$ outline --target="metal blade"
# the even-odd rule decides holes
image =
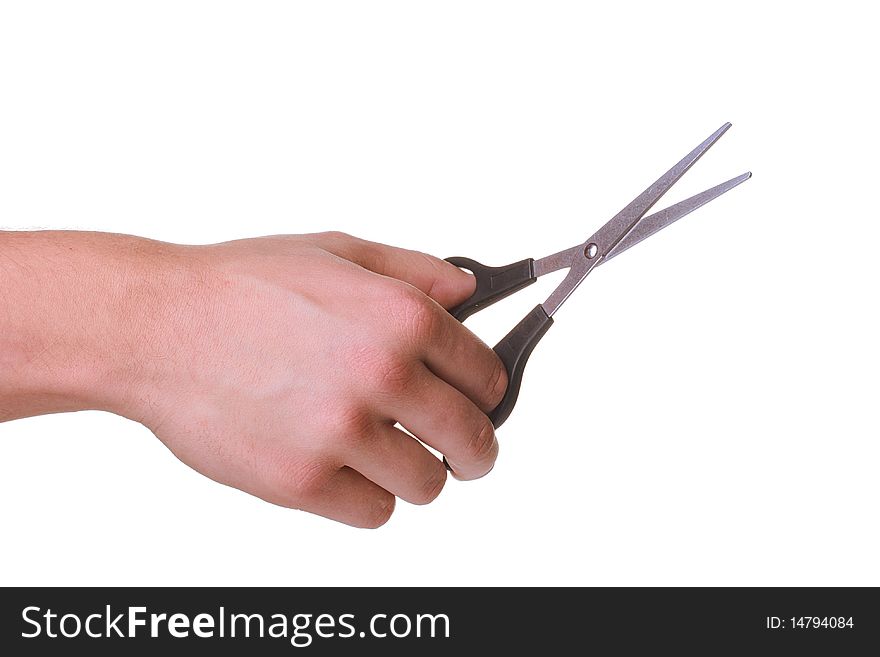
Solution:
[[[603,263],[622,253],[628,249],[732,189],[751,177],[751,171],[743,174],[642,219],[630,233],[618,243],[616,247],[604,258]]]
[[[713,187],[665,209],[643,218],[637,225],[599,264],[606,262],[647,238],[732,189],[751,177],[752,173],[748,172],[737,177]],[[581,251],[582,246],[578,245],[534,261],[535,276],[539,277],[571,266],[573,258]]]
[[[727,122],[650,186],[588,239],[573,256],[569,273],[543,305],[544,309],[548,316],[552,316],[594,268],[626,238],[649,210],[732,125]]]

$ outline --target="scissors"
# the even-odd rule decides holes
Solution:
[[[553,316],[593,269],[752,177],[750,171],[653,214],[645,216],[651,208],[732,125],[726,123],[663,175],[583,243],[537,260],[530,258],[504,266],[490,267],[466,257],[449,257],[447,261],[472,273],[476,279],[476,289],[470,298],[448,311],[457,319],[462,322],[473,314],[526,287],[545,274],[567,268],[569,272],[544,303],[538,305],[519,322],[494,348],[507,370],[508,386],[502,402],[488,415],[494,426],[499,428],[510,415],[518,398],[525,366],[533,350],[554,322]]]

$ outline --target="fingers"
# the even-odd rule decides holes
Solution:
[[[498,405],[503,397],[507,386],[507,373],[504,365],[496,353],[448,313],[442,312],[434,321],[441,325],[435,330],[436,339],[428,339],[421,342],[420,356],[432,372],[455,388],[478,406],[484,413],[488,413]]]
[[[476,404],[478,408],[487,413],[496,407],[503,397],[507,384],[507,374],[504,366],[497,354],[447,312],[416,290],[398,283],[396,288],[388,289],[385,301],[389,323],[396,327],[396,339],[410,351],[410,357],[414,356],[427,364],[431,371],[455,388]]]
[[[387,522],[393,512],[395,505],[395,497],[388,491],[349,467],[342,467],[323,482],[319,490],[315,490],[296,506],[301,509],[360,528],[376,528]]]
[[[435,376],[424,366],[416,366],[410,375],[401,377],[398,382],[398,389],[376,401],[377,411],[384,416],[395,419],[423,442],[433,447],[444,454],[456,478],[467,480],[482,477],[492,469],[498,453],[498,446],[493,427],[487,416],[470,400],[455,388]]]
[[[377,423],[370,435],[358,436],[349,453],[344,456],[346,463],[372,481],[405,501],[415,504],[426,504],[432,501],[439,495],[446,481],[446,470],[442,463],[417,441],[393,426],[391,422]]]
[[[507,384],[506,370],[494,352],[450,315],[431,303],[425,295],[444,308],[449,308],[464,300],[474,292],[475,284],[473,276],[446,262],[425,254],[358,239],[341,233],[323,233],[315,236],[323,248],[375,272],[407,283],[423,294],[404,286],[388,289],[389,316],[396,316],[401,326],[408,328],[410,341],[417,346],[418,354],[436,374],[474,401],[485,412],[489,412],[501,401]]]
[[[313,236],[320,246],[331,253],[351,261],[373,272],[406,282],[415,287],[445,308],[450,308],[462,302],[474,293],[476,283],[472,275],[443,260],[420,252],[403,249],[360,239],[341,233],[319,233]]]

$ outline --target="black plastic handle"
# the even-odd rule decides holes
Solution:
[[[476,288],[474,294],[461,304],[449,310],[450,314],[462,322],[473,314],[533,283],[537,280],[534,271],[534,260],[530,258],[501,267],[489,267],[469,258],[463,257],[450,257],[445,260],[456,266],[471,271],[476,279]]]
[[[508,384],[503,398],[496,408],[489,413],[489,418],[496,429],[504,423],[511,413],[517,401],[525,368],[529,357],[537,344],[553,324],[553,320],[539,304],[514,327],[493,349],[505,365],[508,376]],[[443,461],[447,469],[451,469],[444,456]]]
[[[508,384],[504,397],[497,407],[488,415],[495,428],[500,427],[509,416],[515,406],[519,393],[526,364],[532,351],[553,323],[553,319],[545,311],[540,303],[514,327],[493,349],[504,363],[508,376]]]

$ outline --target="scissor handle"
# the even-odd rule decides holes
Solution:
[[[500,427],[509,416],[517,401],[527,360],[537,344],[553,323],[553,319],[548,315],[542,306],[538,305],[515,326],[493,349],[506,367],[508,383],[503,400],[488,414],[495,428]],[[452,264],[472,272],[477,280],[474,294],[461,304],[448,311],[462,323],[469,316],[535,282],[534,260],[530,258],[503,267],[489,267],[469,258],[453,257],[446,260]]]
[[[547,314],[542,305],[539,304],[527,315],[495,346],[494,350],[504,365],[508,375],[508,383],[503,400],[487,415],[496,429],[504,423],[512,411],[518,398],[525,366],[532,351],[553,323],[553,319]],[[448,470],[452,469],[444,456],[443,462]]]
[[[445,260],[456,266],[471,271],[476,278],[476,288],[474,293],[466,300],[449,311],[455,318],[462,322],[475,313],[533,283],[537,280],[534,270],[534,260],[530,258],[501,267],[489,267],[469,258],[463,257],[450,257]]]
[[[505,365],[508,376],[508,384],[502,401],[488,415],[495,429],[500,427],[509,416],[517,401],[527,360],[535,347],[553,323],[553,319],[547,314],[542,305],[539,304],[514,327],[493,349]]]

